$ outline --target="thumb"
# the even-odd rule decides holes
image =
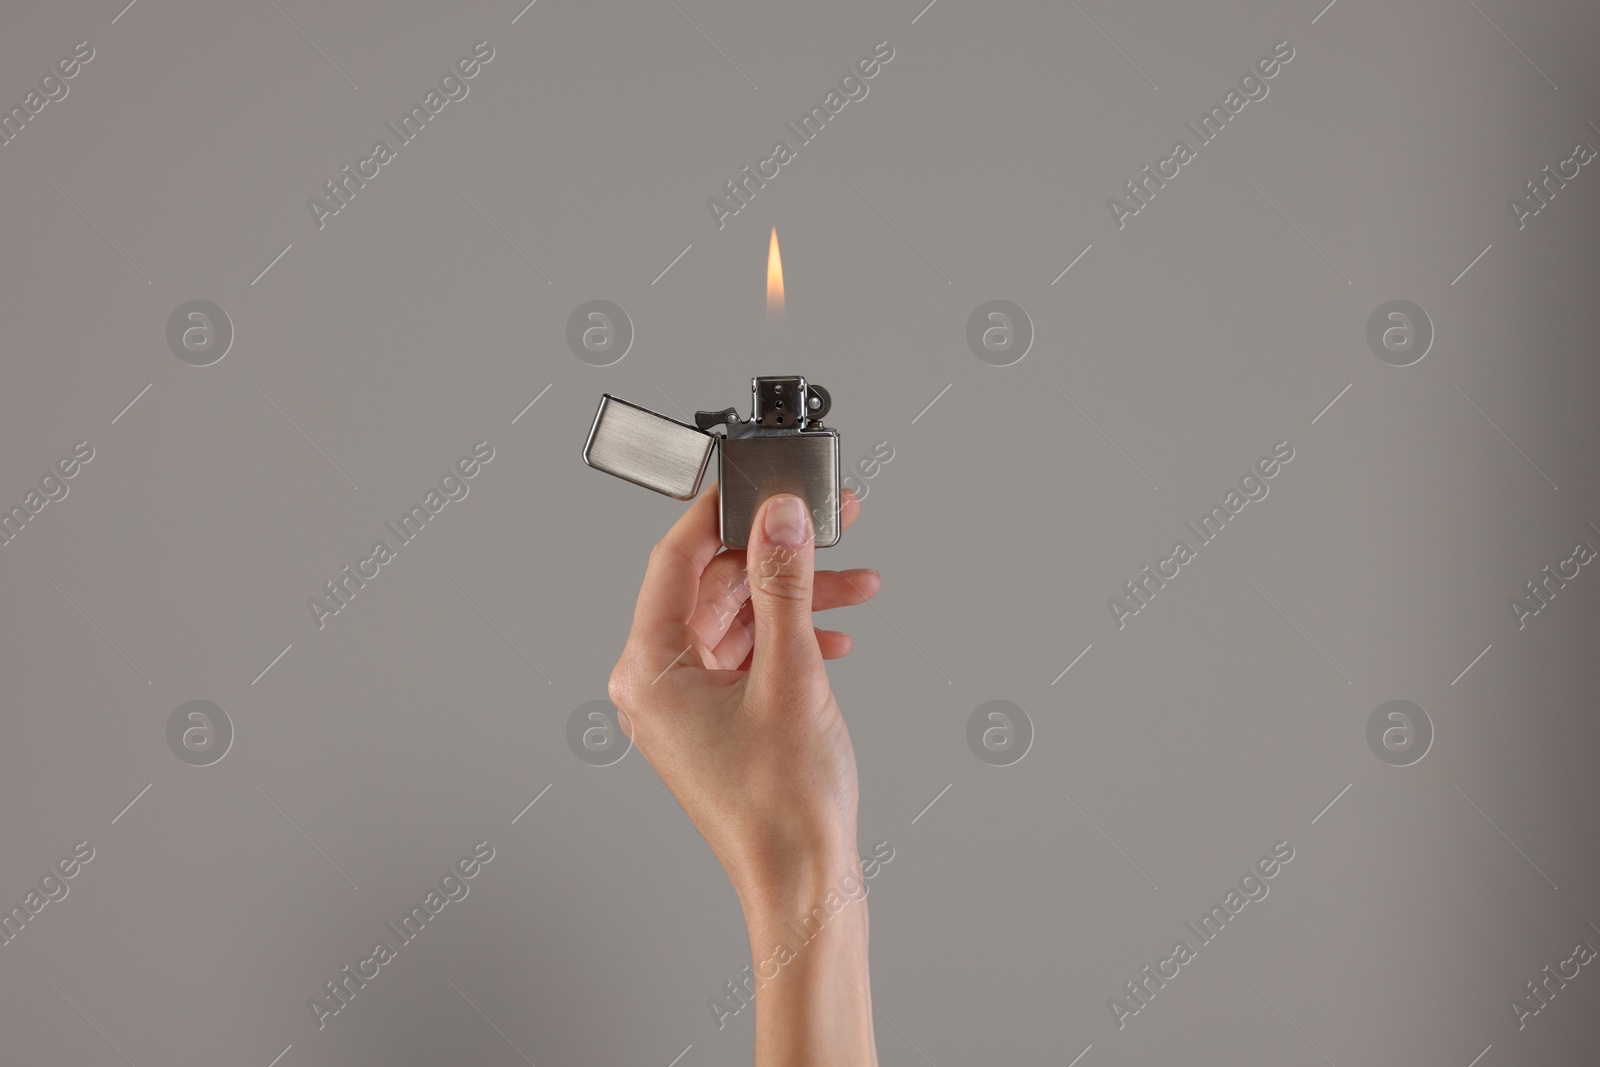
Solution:
[[[822,671],[822,659],[812,624],[814,557],[813,531],[803,499],[782,493],[769,498],[757,512],[747,544],[748,583],[755,625],[751,673],[752,683],[761,688],[769,684],[783,687]]]

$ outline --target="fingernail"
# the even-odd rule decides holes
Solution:
[[[808,537],[808,522],[803,502],[795,496],[781,495],[768,500],[764,518],[764,530],[767,538],[774,543],[786,546],[798,546],[804,544]]]

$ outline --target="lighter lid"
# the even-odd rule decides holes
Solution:
[[[583,459],[591,467],[680,500],[696,497],[717,436],[605,393],[602,398],[583,451]]]

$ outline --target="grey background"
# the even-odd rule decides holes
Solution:
[[[584,468],[578,450],[603,390],[670,413],[745,404],[752,373],[802,373],[830,388],[847,464],[887,439],[896,451],[828,565],[881,568],[878,604],[841,613],[857,649],[830,670],[861,764],[861,848],[888,839],[896,855],[871,884],[874,989],[884,1063],[1110,1063],[1569,1064],[1593,1059],[1600,980],[1588,967],[1520,1032],[1506,1001],[1583,939],[1599,946],[1595,692],[1600,579],[1587,568],[1520,632],[1506,602],[1600,523],[1593,405],[1598,174],[1589,166],[1520,232],[1506,201],[1581,139],[1600,147],[1600,10],[1582,3],[1202,4],[571,2],[426,4],[114,2],[5,6],[0,101],[15,103],[84,38],[96,56],[0,155],[5,384],[0,391],[0,496],[8,508],[81,439],[96,457],[0,556],[5,726],[0,752],[0,900],[9,908],[80,839],[96,857],[0,956],[0,1026],[6,1063],[155,1064],[735,1064],[750,1059],[752,1012],[717,1030],[706,1002],[749,961],[740,914],[718,864],[636,753],[597,769],[567,750],[567,716],[605,691],[649,548],[682,506]],[[319,1033],[306,1003],[481,838],[497,850],[470,890]],[[1296,454],[1256,502],[1120,632],[1105,604],[1280,439]],[[470,488],[320,632],[305,605],[482,438],[497,452]],[[1228,929],[1119,1033],[1107,1004],[1280,839],[1297,855]],[[896,50],[870,87],[720,232],[705,204],[882,39]],[[1296,58],[1120,232],[1105,203],[1282,39]],[[305,204],[482,39],[496,57],[320,232]],[[1433,350],[1413,367],[1385,366],[1364,344],[1367,316],[1389,299],[1415,300],[1435,324]],[[625,307],[637,336],[620,364],[588,367],[564,345],[567,315],[594,297]],[[1013,767],[987,766],[965,746],[967,716],[992,699],[1014,700],[1033,720],[1033,748]],[[997,297],[1025,308],[1036,338],[1020,364],[986,366],[964,344],[968,314]],[[192,298],[223,306],[236,334],[226,359],[197,369],[166,348],[167,316]],[[1425,708],[1436,736],[1420,764],[1386,766],[1363,737],[1372,709],[1398,698]],[[224,760],[190,767],[166,748],[166,719],[189,699],[215,700],[236,730]],[[761,306],[769,231],[783,242],[789,315],[772,325]]]

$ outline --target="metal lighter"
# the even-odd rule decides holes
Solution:
[[[832,406],[828,391],[798,375],[752,378],[752,418],[740,420],[735,408],[696,412],[694,427],[608,394],[603,395],[583,451],[584,461],[591,467],[680,500],[692,499],[698,492],[713,449],[718,451],[719,518],[721,541],[728,548],[745,548],[756,511],[767,498],[785,492],[803,498],[810,512],[816,547],[834,546],[840,538],[839,433],[821,422]]]

